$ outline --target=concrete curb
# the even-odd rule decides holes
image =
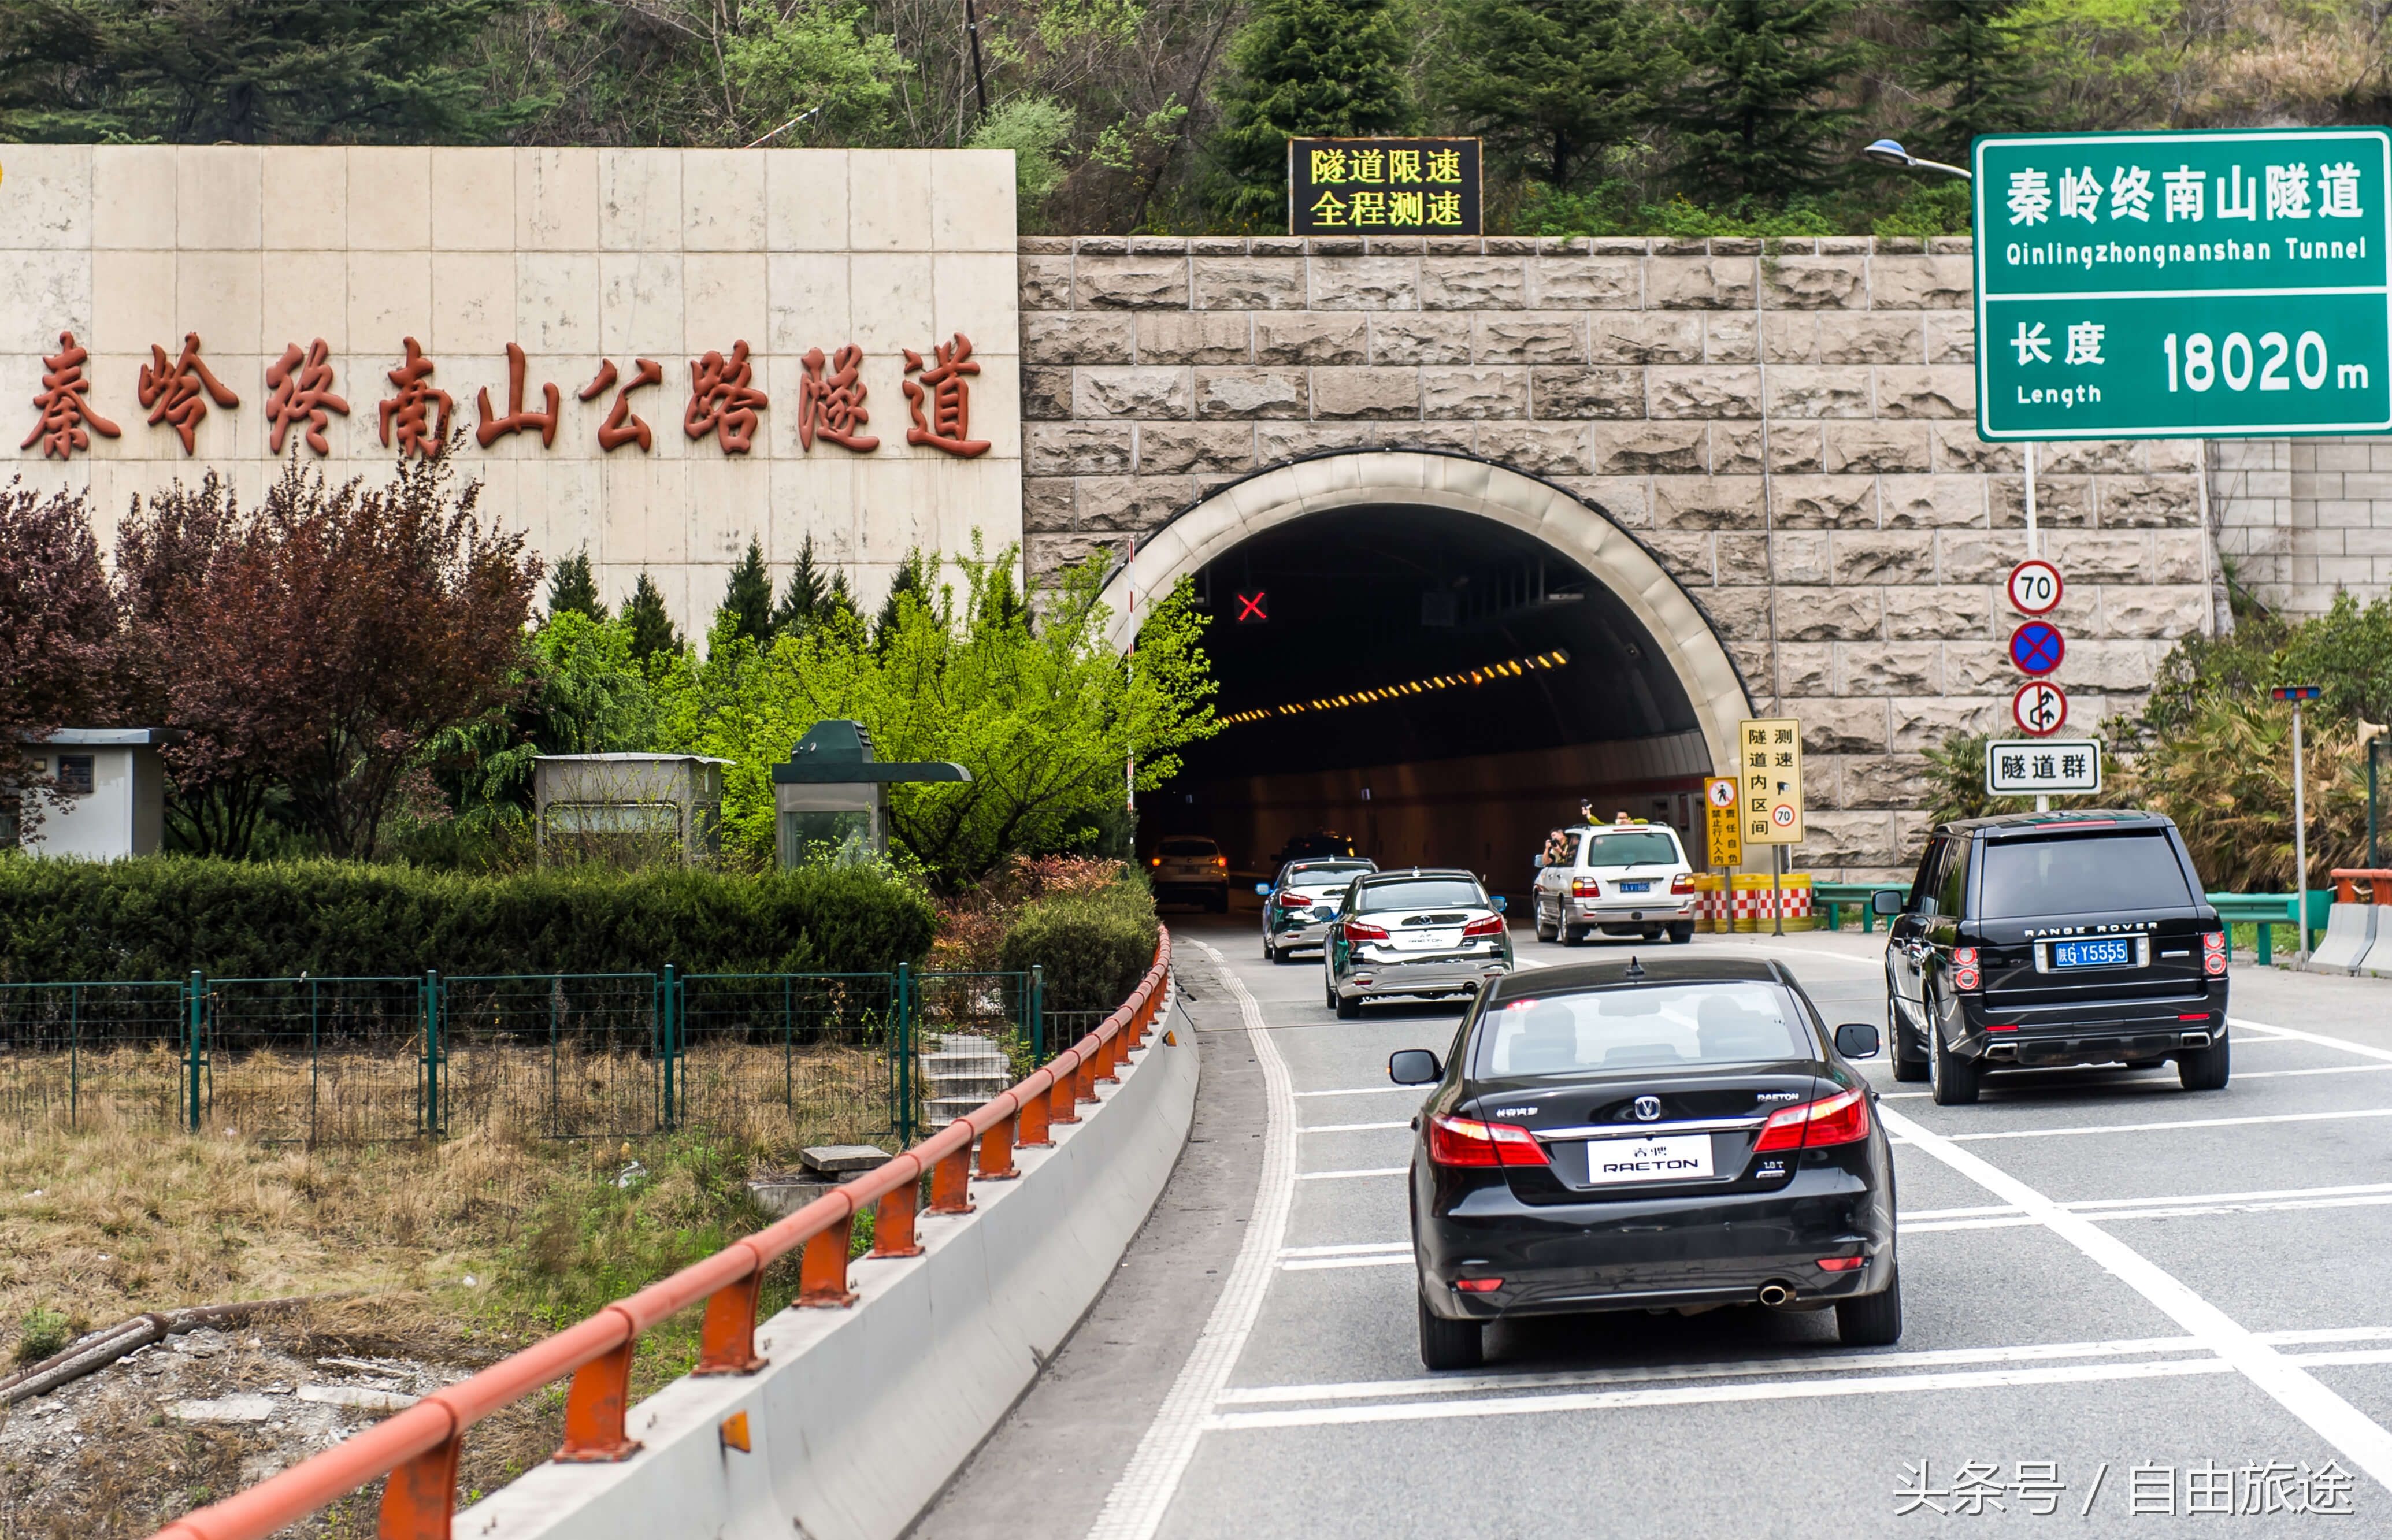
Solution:
[[[630,1410],[626,1429],[644,1448],[619,1465],[542,1465],[456,1518],[459,1540],[650,1540],[667,1533],[743,1540],[890,1540],[914,1520],[1002,1417],[1101,1290],[1169,1178],[1192,1121],[1198,1065],[1192,1032],[1165,1042],[1166,1016],[1080,1124],[1059,1127],[1054,1149],[1016,1151],[1019,1180],[971,1184],[976,1213],[919,1221],[920,1258],[853,1262],[849,1275],[862,1301],[852,1310],[786,1309],[759,1326],[756,1346],[770,1366],[751,1377],[681,1378]],[[752,1454],[728,1447],[720,1430],[744,1411]]]

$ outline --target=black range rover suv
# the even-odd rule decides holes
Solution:
[[[1933,830],[1908,896],[1890,925],[1886,963],[1892,1010],[1892,1057],[1897,1080],[1928,1081],[1942,1106],[1975,1102],[1984,1072],[1998,1068],[2119,1063],[2144,1069],[2174,1057],[2186,1091],[2221,1090],[2229,1080],[2227,932],[2204,897],[2180,835],[2167,817],[2137,810],[2019,814],[1944,824]],[[1880,893],[1878,905],[1889,909],[1895,895]]]

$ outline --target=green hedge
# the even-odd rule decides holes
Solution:
[[[1142,883],[1124,881],[1096,893],[1045,898],[1026,906],[1002,940],[999,966],[1009,972],[1042,966],[1045,1008],[1060,1012],[1108,1011],[1125,1001],[1151,964],[1160,929],[1150,895]]]
[[[622,874],[590,868],[490,877],[329,861],[253,864],[167,856],[109,863],[0,860],[0,979],[10,981],[171,978],[197,968],[215,977],[395,976],[436,968],[451,975],[640,972],[672,964],[684,972],[883,971],[926,953],[936,922],[930,900],[916,886],[869,868],[817,867],[756,876],[679,871]]]

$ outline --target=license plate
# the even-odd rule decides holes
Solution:
[[[2131,938],[2119,938],[2099,939],[2052,942],[2049,946],[2051,968],[2058,969],[2113,967],[2132,966],[2135,962],[2135,944]]]
[[[1620,891],[1630,893],[1642,893],[1650,891],[1653,886],[1650,881],[1623,881],[1618,884]]]
[[[1691,1180],[1713,1176],[1711,1137],[1698,1134],[1637,1139],[1615,1139],[1588,1142],[1589,1182],[1599,1184]]]
[[[1413,933],[1399,933],[1396,938],[1398,950],[1424,951],[1450,948],[1459,944],[1461,933],[1457,930]]]

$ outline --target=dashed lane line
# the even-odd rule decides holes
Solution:
[[[2286,1039],[2328,1047],[2374,1059],[2392,1062],[2392,1051],[2333,1036],[2230,1016],[2228,1025],[2235,1030],[2256,1030],[2270,1034],[2277,1039]]]
[[[1403,1176],[1410,1168],[1400,1167],[1308,1171],[1296,1173],[1295,1181],[1313,1181]]]
[[[2153,1305],[2310,1429],[2351,1464],[2392,1488],[2392,1434],[2290,1358],[2086,1215],[2070,1210],[2033,1186],[1896,1111],[1879,1107],[1889,1132],[1900,1133],[1917,1148],[2037,1221]]]
[[[1423,1094],[1421,1087],[1390,1084],[1383,1086],[1293,1092],[1293,1095],[1297,1099],[1319,1097],[1339,1097],[1409,1092],[1416,1095]]]
[[[1294,1112],[1289,1069],[1271,1038],[1258,1002],[1216,948],[1194,942],[1215,964],[1240,1009],[1250,1044],[1265,1080],[1266,1127],[1257,1192],[1243,1240],[1206,1325],[1089,1532],[1090,1540],[1150,1540],[1159,1528],[1204,1430],[1206,1419],[1255,1325],[1285,1234],[1294,1196]]]

